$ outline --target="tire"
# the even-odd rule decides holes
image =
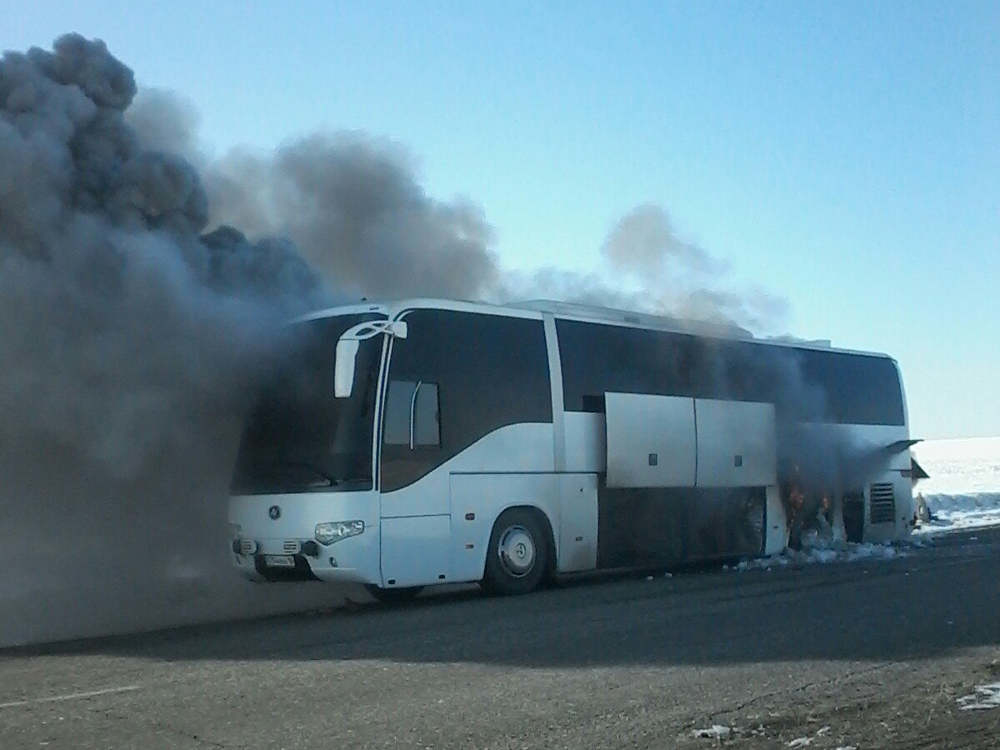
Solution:
[[[502,513],[494,525],[488,548],[483,586],[490,593],[501,595],[515,595],[528,593],[536,589],[544,579],[549,571],[551,556],[549,536],[544,523],[536,512],[522,508],[513,508]]]
[[[374,585],[366,585],[365,587],[369,594],[378,601],[384,604],[398,604],[411,601],[423,590],[422,586],[396,588],[384,588]]]

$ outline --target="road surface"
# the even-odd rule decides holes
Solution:
[[[1000,708],[962,711],[959,699],[1000,680],[1000,530],[981,531],[942,538],[929,547],[910,549],[897,559],[739,572],[719,568],[655,576],[631,575],[573,583],[524,597],[491,599],[470,591],[432,595],[397,608],[374,605],[29,649],[0,650],[0,748],[280,748],[401,747],[558,748],[627,747],[649,748],[776,747],[843,748],[1000,747]]]

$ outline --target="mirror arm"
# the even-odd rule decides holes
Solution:
[[[411,397],[409,426],[409,447],[411,451],[414,450],[415,443],[414,439],[415,429],[415,407],[418,393],[422,384],[422,381],[417,381],[413,394]]]

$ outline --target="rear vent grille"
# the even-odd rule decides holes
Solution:
[[[871,484],[870,491],[870,524],[894,522],[895,514],[895,507],[893,485],[889,483]]]
[[[283,541],[283,552],[286,554],[290,554],[292,555],[300,553],[300,542],[293,540]]]

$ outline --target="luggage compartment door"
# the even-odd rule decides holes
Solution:
[[[615,393],[605,393],[607,450],[607,488],[679,487],[691,487],[695,484],[696,452],[694,399],[685,397]]]
[[[697,487],[764,487],[776,484],[776,448],[775,413],[773,404],[767,403],[703,399],[696,399],[695,404],[697,444]]]

